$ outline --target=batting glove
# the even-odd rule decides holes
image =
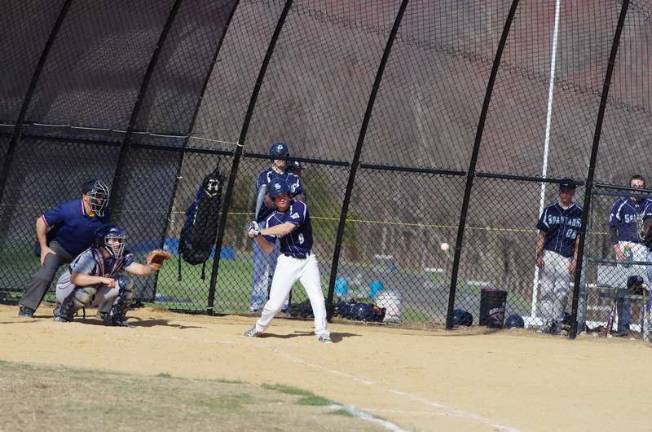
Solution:
[[[260,229],[261,231],[260,227],[256,221],[251,221],[247,226],[247,233],[248,237],[253,239],[261,234]]]

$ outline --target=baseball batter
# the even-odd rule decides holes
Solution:
[[[124,250],[125,242],[125,235],[122,229],[114,225],[108,225],[98,230],[95,245],[91,247],[77,256],[58,280],[56,288],[56,304],[54,313],[56,321],[65,322],[72,321],[75,312],[83,307],[92,305],[98,307],[98,315],[107,325],[120,326],[128,326],[125,314],[133,297],[133,281],[124,272],[140,276],[147,276],[161,267],[154,264],[145,265],[136,262],[133,255],[129,252]]]
[[[261,227],[254,221],[249,224],[248,233],[265,253],[273,253],[275,240],[280,239],[280,252],[272,281],[269,300],[264,305],[261,316],[254,326],[243,334],[253,338],[261,335],[281,308],[294,283],[299,280],[307,293],[314,315],[315,334],[320,342],[330,344],[331,340],[327,325],[325,303],[320,281],[320,276],[317,259],[312,252],[312,229],[307,204],[292,198],[292,192],[290,186],[282,180],[275,180],[269,184],[269,194],[276,208],[267,218]]]
[[[646,198],[639,192],[631,191],[629,196],[618,199],[614,203],[609,218],[609,224],[610,238],[617,261],[624,262],[628,260],[637,261],[647,261],[648,248],[642,242],[643,221],[645,212],[650,200]],[[618,309],[618,322],[617,335],[624,336],[628,335],[631,318],[631,308],[629,299],[625,297],[617,303]],[[645,179],[639,175],[635,175],[630,178],[629,186],[634,189],[640,189],[645,188]],[[638,275],[644,277],[646,273],[645,266],[635,265],[628,268],[628,276]]]
[[[287,170],[287,159],[289,155],[289,150],[287,144],[279,142],[271,145],[269,153],[272,160],[271,167],[261,172],[257,178],[256,188],[258,192],[255,210],[255,219],[259,224],[263,223],[274,210],[274,203],[267,193],[270,183],[276,180],[286,182],[290,188],[291,196],[298,200],[304,201],[304,191],[298,175]],[[253,261],[252,284],[250,307],[251,312],[257,312],[267,300],[268,296],[269,280],[273,277],[274,269],[279,253],[278,243],[274,242],[274,250],[269,254],[264,254],[256,242],[253,246]],[[287,309],[287,300],[283,306]]]
[[[572,180],[565,179],[560,182],[559,197],[558,202],[545,208],[537,224],[538,232],[536,251],[536,264],[541,270],[541,283],[540,312],[544,320],[544,324],[541,330],[545,333],[556,334],[560,332],[570,286],[571,276],[574,274],[577,256],[578,231],[581,227],[582,209],[573,202],[576,186]]]

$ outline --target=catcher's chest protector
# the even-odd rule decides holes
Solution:
[[[196,194],[193,202],[186,211],[186,220],[181,232],[179,247],[180,254],[186,262],[194,265],[204,263],[209,257],[217,235],[218,218],[221,202],[222,189],[224,178],[217,168],[216,170],[204,178]]]

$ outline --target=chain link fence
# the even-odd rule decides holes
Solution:
[[[616,259],[607,221],[614,200],[624,195],[632,174],[649,175],[650,81],[648,75],[651,2],[602,0],[585,5],[558,2],[385,0],[377,1],[186,0],[97,2],[32,0],[7,2],[0,18],[0,53],[5,62],[0,99],[0,301],[16,303],[39,262],[32,252],[35,219],[64,200],[77,198],[83,181],[97,177],[112,186],[113,221],[127,229],[130,248],[141,261],[152,248],[165,247],[174,257],[157,275],[137,280],[138,299],[181,311],[247,314],[252,306],[252,244],[242,228],[254,217],[257,174],[271,165],[267,151],[272,142],[287,141],[292,157],[301,162],[324,292],[331,306],[345,300],[392,306],[392,320],[411,325],[459,325],[462,310],[471,314],[473,325],[487,319],[489,295],[506,292],[504,316],[519,315],[526,327],[545,328],[548,304],[565,311],[562,329],[574,333],[606,327],[615,315],[613,330],[643,330],[645,296],[627,292],[627,276],[639,273],[648,285],[646,263],[626,267]],[[552,301],[537,263],[538,220],[547,206],[556,204],[564,177],[579,184],[573,201],[584,210],[585,229],[573,230],[580,251],[575,274],[566,271]],[[223,179],[223,204],[216,218],[226,221],[215,242],[221,250],[202,265],[190,265],[179,256],[179,237],[201,180],[217,168]],[[292,291],[292,305],[307,299],[298,284]],[[647,250],[639,238],[640,257]]]

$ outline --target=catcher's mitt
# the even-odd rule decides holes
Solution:
[[[165,260],[171,259],[171,254],[165,250],[159,249],[155,249],[150,252],[147,256],[147,263],[153,270],[158,271],[161,267]]]

